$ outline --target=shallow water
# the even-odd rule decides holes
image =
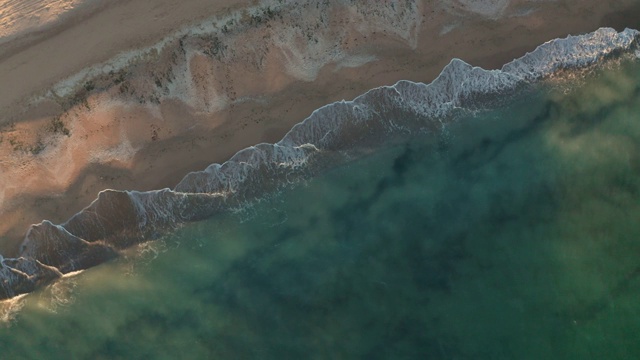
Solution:
[[[4,306],[4,316],[13,318],[0,332],[2,358],[64,359],[73,358],[218,358],[222,359],[275,358],[584,359],[626,359],[639,358],[640,266],[640,64],[628,64],[619,69],[601,71],[584,79],[562,82],[523,97],[507,108],[470,117],[450,126],[444,136],[419,138],[381,151],[260,202],[241,213],[192,224],[163,240],[132,249],[130,256],[83,272]]]

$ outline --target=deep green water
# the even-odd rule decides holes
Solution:
[[[165,240],[134,249],[129,257],[92,269],[4,306],[4,316],[13,319],[0,329],[0,359],[345,359],[640,359],[640,131],[640,64],[631,64],[617,70],[607,70],[572,83],[570,91],[545,89],[519,100],[508,108],[464,120],[438,139],[426,138],[382,151],[263,201],[245,212],[187,226]]]

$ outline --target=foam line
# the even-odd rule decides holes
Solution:
[[[107,190],[101,192],[94,202],[60,226],[45,221],[30,228],[20,249],[20,257],[13,259],[0,259],[0,298],[9,298],[29,292],[68,273],[88,268],[113,258],[122,249],[160,237],[185,223],[205,219],[213,215],[238,208],[288,184],[314,175],[323,170],[349,161],[386,143],[422,133],[437,133],[461,113],[498,107],[521,89],[525,89],[563,70],[583,69],[613,58],[630,55],[638,57],[640,31],[627,29],[619,33],[609,28],[603,28],[589,34],[558,39],[545,43],[532,52],[503,66],[500,70],[485,70],[454,58],[431,84],[401,81],[392,86],[375,88],[351,101],[340,101],[317,109],[308,118],[296,125],[276,144],[263,143],[241,150],[223,164],[212,164],[204,170],[187,174],[175,188],[144,192]]]

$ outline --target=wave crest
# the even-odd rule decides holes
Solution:
[[[306,119],[292,128],[281,141],[274,144],[259,144],[240,151],[223,164],[213,164],[202,171],[190,173],[174,188],[145,192],[106,190],[89,206],[60,226],[45,221],[30,228],[21,247],[19,259],[0,259],[0,298],[9,298],[29,292],[68,273],[94,266],[117,256],[119,251],[135,244],[155,239],[185,223],[204,219],[257,199],[265,193],[316,174],[324,169],[344,163],[374,149],[383,143],[400,140],[414,134],[439,132],[446,124],[465,112],[494,108],[510,98],[520,89],[524,89],[563,70],[581,69],[627,54],[639,57],[640,32],[629,29],[619,33],[609,28],[603,28],[589,34],[558,39],[545,43],[532,52],[503,66],[500,70],[486,70],[472,66],[459,59],[452,60],[431,84],[401,81],[393,85],[373,89],[351,101],[336,102],[316,110]]]

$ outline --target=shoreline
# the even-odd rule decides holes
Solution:
[[[218,1],[213,5],[205,0],[188,0],[180,3],[184,6],[178,6],[167,0],[154,1],[144,0],[117,0],[113,1],[95,0],[94,4],[81,4],[51,23],[24,33],[0,45],[0,77],[13,84],[11,88],[0,86],[0,107],[19,113],[29,106],[28,100],[35,94],[39,94],[82,70],[116,57],[120,53],[133,50],[153,44],[179,29],[212,16],[233,11],[257,1],[251,0],[244,0],[238,3],[230,0]],[[0,123],[7,122],[5,114]],[[143,14],[149,18],[139,18]],[[42,54],[48,54],[43,59]]]
[[[497,107],[534,84],[553,80],[555,75],[567,69],[578,71],[630,57],[637,60],[640,34],[636,29],[618,33],[609,27],[586,35],[570,37],[543,44],[530,54],[506,64],[498,71],[489,71],[474,67],[458,59],[452,60],[431,84],[400,81],[393,86],[372,89],[350,102],[340,102],[324,106],[296,126],[278,143],[256,145],[238,152],[227,162],[210,166],[204,171],[189,173],[173,190],[167,189],[144,192],[107,190],[102,192],[92,204],[61,225],[45,221],[30,228],[18,258],[4,258],[0,271],[2,297],[8,298],[31,291],[66,274],[89,268],[114,258],[131,246],[159,238],[185,223],[202,220],[237,207],[261,197],[264,191],[281,189],[288,182],[306,178],[311,174],[349,161],[370,151],[383,139],[405,138],[407,134],[438,134],[446,122],[454,121],[468,109],[477,110]],[[367,124],[365,132],[358,126],[363,120]]]
[[[108,132],[96,127],[85,131],[86,139],[78,142],[79,130],[74,128],[70,139],[76,144],[67,144],[69,160],[88,150],[81,148],[104,138],[113,145],[112,135],[125,130],[134,137],[134,152],[129,159],[119,160],[116,156],[106,157],[97,162],[85,159],[74,164],[75,173],[57,181],[51,181],[67,162],[60,162],[57,169],[32,161],[8,182],[0,178],[2,185],[25,186],[14,179],[25,179],[26,174],[39,174],[39,181],[16,192],[9,201],[4,200],[0,215],[4,223],[0,228],[0,253],[13,256],[29,225],[47,219],[55,223],[61,223],[91,203],[99,191],[109,188],[121,190],[149,190],[175,186],[180,179],[189,172],[201,170],[213,163],[221,163],[243,148],[262,142],[275,142],[318,107],[343,99],[352,99],[370,89],[405,79],[428,83],[436,77],[451,58],[457,57],[475,66],[492,69],[520,56],[546,41],[572,33],[580,33],[595,30],[593,18],[606,18],[608,6],[596,5],[590,17],[564,20],[565,13],[557,11],[553,4],[543,3],[538,11],[524,17],[495,20],[468,14],[464,24],[435,39],[432,34],[439,32],[448,20],[446,13],[437,14],[432,22],[422,21],[415,48],[393,36],[356,35],[361,42],[353,47],[356,54],[373,54],[377,59],[355,67],[339,67],[335,62],[323,64],[314,80],[299,79],[277,67],[283,57],[276,57],[269,63],[265,73],[248,73],[258,78],[234,81],[234,92],[245,95],[230,102],[229,106],[213,112],[203,112],[177,100],[169,100],[156,109],[128,104],[115,106],[121,114],[139,114],[145,120],[135,126],[113,125],[111,117],[105,116],[101,126],[112,127]],[[242,79],[242,67],[215,69],[213,74],[227,74],[233,79]],[[80,117],[77,124],[96,125],[96,108]],[[103,93],[88,102],[97,108]],[[618,28],[628,25],[622,24],[604,24]],[[205,89],[219,90],[219,83]],[[59,110],[45,109],[45,115]],[[189,118],[189,124],[175,119]],[[190,130],[184,130],[185,125],[194,127]],[[209,69],[205,62],[202,68]]]

